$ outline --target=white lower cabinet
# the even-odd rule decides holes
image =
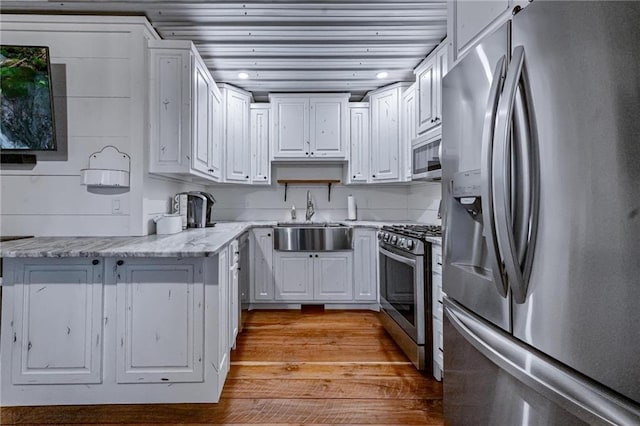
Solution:
[[[377,229],[359,228],[355,228],[353,236],[354,254],[354,266],[353,270],[354,292],[355,290],[354,299],[357,301],[369,301],[374,302],[378,300],[379,287],[378,282],[378,252]]]
[[[274,255],[275,277],[275,300],[284,301],[308,301],[314,299],[313,278],[314,271],[313,266],[313,254],[302,252],[282,252],[276,251]]]
[[[316,253],[304,252],[284,252],[274,251],[275,282],[275,301],[314,301],[318,302],[351,301],[353,297],[352,264],[353,252],[320,252]]]
[[[273,301],[275,292],[274,283],[273,256],[273,232],[271,228],[255,228],[251,230],[250,245],[250,255],[252,259],[251,274],[250,298],[251,302],[262,302]]]
[[[314,254],[313,262],[314,270],[314,299],[318,300],[341,301],[349,301],[353,299],[352,263],[353,255],[349,252],[327,252],[329,253]]]
[[[204,285],[201,259],[144,259],[128,258],[115,261],[115,268],[117,292],[117,327],[118,345],[116,366],[118,383],[166,382],[203,381],[204,326],[203,309]]]
[[[442,380],[444,368],[443,359],[443,304],[442,281],[442,247],[439,245],[431,244],[432,250],[432,309],[433,331],[433,365],[434,377],[438,380]]]
[[[103,294],[102,262],[98,259],[84,258],[67,259],[14,259],[10,270],[5,263],[5,282],[15,276],[14,286],[4,286],[3,315],[8,303],[14,310],[8,323],[5,316],[2,321],[3,351],[8,349],[7,342],[12,349],[10,381],[15,384],[94,384],[102,382],[103,331],[102,324]]]
[[[231,268],[236,247],[230,244],[215,255],[207,257],[177,258],[139,257],[105,258],[3,258],[2,313],[0,337],[0,406],[195,402],[212,403],[218,401],[229,367],[230,351],[237,329],[237,309],[231,310],[231,297],[238,298],[234,284],[236,268]]]

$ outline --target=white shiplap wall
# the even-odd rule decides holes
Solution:
[[[147,164],[148,92],[147,39],[159,37],[143,17],[110,17],[24,15],[1,15],[1,34],[2,44],[40,45],[49,47],[51,56],[57,133],[59,153],[40,155],[34,168],[4,165],[0,174],[0,235],[71,236],[146,235],[149,231],[149,217],[168,206],[169,196],[185,185],[144,177]],[[80,170],[87,167],[89,155],[107,145],[113,145],[131,156],[131,187],[127,190],[102,189],[92,190],[80,184]]]

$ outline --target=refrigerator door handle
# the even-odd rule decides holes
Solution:
[[[507,296],[508,288],[501,264],[496,231],[494,207],[495,203],[492,187],[493,177],[492,172],[493,142],[497,108],[506,69],[506,56],[502,56],[497,62],[489,92],[488,100],[484,119],[482,140],[481,187],[481,198],[483,225],[489,260],[497,292],[503,297]]]
[[[640,407],[573,371],[556,361],[533,350],[502,331],[488,324],[452,300],[444,296],[444,313],[451,324],[476,350],[503,370],[521,382],[590,424],[602,424],[621,425],[640,424]]]
[[[517,149],[511,149],[511,126],[519,85],[522,80],[524,64],[524,50],[523,46],[517,46],[513,52],[511,63],[506,75],[503,94],[499,102],[494,135],[494,155],[492,167],[493,179],[493,190],[496,203],[495,215],[496,219],[496,231],[498,244],[511,291],[515,302],[521,304],[525,302],[527,294],[527,290],[531,261],[528,262],[527,274],[523,273],[520,260],[526,254],[531,257],[533,253],[533,246],[528,247],[523,243],[518,247],[514,233],[514,218],[512,214],[511,179],[511,168],[513,152],[522,154],[523,173],[521,174],[523,194],[522,218],[519,222],[524,228],[518,234],[528,241],[532,241],[531,227],[533,212],[531,200],[538,197],[533,196],[533,182],[538,180],[532,177],[532,169],[537,169],[537,165],[532,167],[531,147],[529,142],[532,138],[526,138],[525,147],[518,146]],[[522,114],[516,114],[520,119]],[[518,129],[523,130],[521,125]]]

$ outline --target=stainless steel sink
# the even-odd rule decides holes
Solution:
[[[280,251],[327,251],[352,250],[352,228],[338,223],[280,223],[274,229],[274,249]]]
[[[349,227],[341,223],[327,222],[278,222],[276,227],[285,227],[300,228],[337,227]]]

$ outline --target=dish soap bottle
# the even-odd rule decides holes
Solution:
[[[294,221],[295,221],[296,217],[296,212],[295,205],[292,205],[291,212],[291,220]]]

